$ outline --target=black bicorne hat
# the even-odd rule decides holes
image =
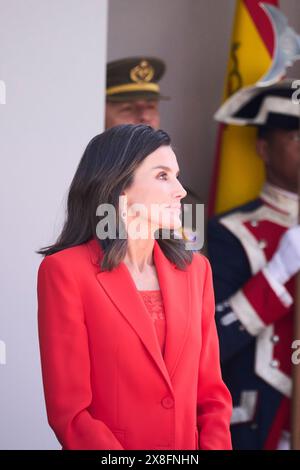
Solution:
[[[238,91],[227,100],[219,109],[214,116],[217,121],[230,124],[245,126],[253,126],[291,130],[299,129],[300,123],[300,113],[299,90],[297,92],[296,80],[290,79],[285,79],[271,86],[265,87],[252,86],[246,87]]]

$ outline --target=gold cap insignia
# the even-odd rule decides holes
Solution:
[[[142,60],[139,64],[130,70],[130,79],[134,82],[138,83],[145,82],[150,82],[152,79],[154,75],[154,69],[146,60]]]

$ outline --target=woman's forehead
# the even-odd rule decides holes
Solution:
[[[146,169],[151,169],[155,166],[162,165],[167,166],[176,171],[178,165],[176,156],[173,150],[170,146],[161,146],[156,150],[146,157],[143,161],[141,165]]]

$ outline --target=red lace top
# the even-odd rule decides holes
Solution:
[[[166,328],[166,324],[164,308],[163,301],[160,290],[148,290],[144,291],[139,291],[144,301],[146,307],[153,322],[156,332],[162,353],[164,356],[165,344]]]

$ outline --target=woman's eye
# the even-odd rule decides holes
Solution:
[[[164,173],[160,173],[158,176],[159,179],[166,180],[167,178],[167,173],[163,172]]]

